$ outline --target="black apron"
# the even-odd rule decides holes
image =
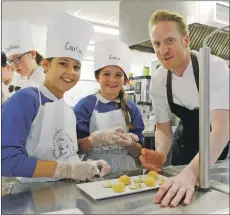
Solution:
[[[177,104],[173,103],[172,88],[172,72],[168,70],[166,87],[167,89],[167,97],[171,112],[175,114],[180,120],[177,128],[174,134],[172,150],[172,156],[171,165],[184,165],[189,163],[195,156],[199,150],[199,109],[190,110]],[[193,53],[191,53],[191,57],[193,70],[196,83],[199,92],[199,67],[196,55]],[[219,159],[223,160],[227,157],[229,148],[228,143],[221,155]]]

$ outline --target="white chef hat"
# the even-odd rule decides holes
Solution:
[[[94,71],[96,71],[106,66],[113,65],[119,66],[124,72],[126,74],[127,78],[129,77],[131,62],[131,51],[127,45],[123,42],[117,39],[106,39],[101,41],[100,41],[95,44]]]
[[[2,41],[3,49],[7,57],[15,54],[19,54],[27,52],[35,49],[32,36],[31,34],[31,30],[29,21],[25,19],[19,19],[21,20],[13,21],[3,21],[3,26],[2,33],[3,39]]]
[[[53,18],[49,24],[47,30],[46,53],[45,58],[60,57],[69,57],[75,59],[80,62],[85,53],[90,40],[94,32],[92,24],[88,23],[87,21],[83,20],[71,15],[64,13],[58,12]]]

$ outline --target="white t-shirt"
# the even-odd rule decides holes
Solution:
[[[223,109],[229,110],[229,70],[228,66],[224,60],[216,56],[211,55],[210,60],[210,110]],[[179,77],[172,73],[172,86],[173,102],[179,105],[191,110],[199,108],[199,93],[196,85],[191,59],[182,77]],[[167,122],[171,121],[172,113],[168,103],[166,86],[167,80],[167,72],[169,71],[162,66],[152,75],[151,81],[150,92],[152,98],[153,108],[154,113],[156,117],[156,121],[160,123]],[[193,51],[196,55],[199,63],[199,52]]]

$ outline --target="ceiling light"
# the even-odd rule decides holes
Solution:
[[[81,16],[80,17],[79,12],[81,12],[81,9],[79,10],[73,14],[71,14],[81,19],[83,19],[89,22],[94,25],[93,26],[95,31],[96,32],[108,34],[115,35],[119,35],[119,30],[118,28],[102,25],[101,24],[96,22],[89,17],[85,16]],[[114,18],[113,16],[112,18]],[[110,20],[109,18],[108,20]]]
[[[96,25],[95,24],[93,25],[95,32],[110,34],[113,35],[119,35],[119,30],[115,28],[107,27]]]
[[[91,40],[90,40],[89,44],[92,45],[96,44],[95,43],[95,41]]]
[[[95,50],[95,46],[93,45],[88,45],[87,48],[87,50],[94,51]]]

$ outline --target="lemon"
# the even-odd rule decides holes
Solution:
[[[119,182],[117,183],[112,185],[113,191],[116,192],[124,192],[126,187],[125,188],[125,184],[123,182]]]
[[[156,180],[158,180],[158,173],[154,171],[150,171],[148,174],[148,177],[151,177],[155,179]]]
[[[125,185],[129,185],[131,182],[130,178],[126,175],[122,175],[124,176],[120,176],[119,181],[124,183]]]
[[[154,187],[156,183],[155,179],[152,177],[146,177],[144,181],[145,185],[149,187]]]

